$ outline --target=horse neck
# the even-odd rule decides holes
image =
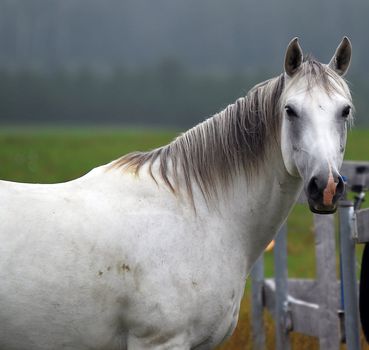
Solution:
[[[280,150],[277,149],[268,154],[265,164],[252,179],[248,180],[241,174],[230,184],[227,190],[218,200],[218,207],[221,218],[225,223],[225,236],[230,234],[230,229],[234,230],[239,237],[239,244],[242,248],[246,264],[246,274],[257,258],[263,251],[267,245],[272,239],[286,219],[301,190],[302,184],[301,180],[288,174],[285,168]],[[231,227],[227,225],[231,222]]]
[[[234,163],[235,169],[221,169],[222,172],[234,173],[226,179],[222,176],[212,176],[220,169],[219,164],[213,168],[208,167],[214,163],[208,160],[206,176],[211,176],[211,188],[214,195],[207,198],[195,177],[205,174],[187,170],[192,168],[187,166],[194,157],[191,153],[192,148],[188,146],[187,152],[175,152],[170,148],[163,148],[167,153],[164,158],[161,153],[153,156],[155,160],[152,165],[145,163],[150,170],[146,175],[152,174],[159,187],[166,188],[168,194],[168,182],[173,184],[172,189],[177,198],[174,202],[181,203],[181,212],[189,217],[201,231],[207,232],[207,237],[221,235],[221,242],[228,242],[227,246],[233,246],[232,258],[237,260],[242,266],[241,276],[245,277],[254,262],[274,236],[287,217],[300,192],[303,181],[288,174],[285,168],[280,148],[276,142],[264,152],[263,160],[256,169],[248,173]],[[194,150],[206,160],[208,147]],[[189,181],[191,191],[187,190]],[[173,201],[169,200],[164,203],[170,203]],[[203,164],[198,162],[199,167]]]

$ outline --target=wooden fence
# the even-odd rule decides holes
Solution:
[[[265,334],[263,320],[263,309],[267,308],[271,313],[275,321],[276,333],[276,350],[290,350],[289,334],[294,331],[319,338],[320,348],[324,350],[338,350],[341,343],[346,343],[348,350],[360,350],[359,334],[358,285],[356,275],[356,267],[355,244],[369,242],[369,209],[354,210],[354,202],[346,200],[341,200],[338,211],[339,221],[339,237],[341,277],[338,281],[336,275],[336,251],[334,215],[314,215],[317,276],[316,280],[306,279],[288,279],[287,272],[286,225],[282,227],[276,238],[274,250],[275,272],[275,277],[271,279],[264,279],[263,255],[260,257],[254,266],[251,274],[252,282],[252,325],[254,350],[265,349]],[[358,192],[358,198],[364,194],[365,189],[369,189],[369,162],[361,162],[345,161],[340,172],[346,177],[347,188]],[[303,193],[300,197],[301,202],[305,201]]]

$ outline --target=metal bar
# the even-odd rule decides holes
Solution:
[[[253,350],[260,350],[265,349],[265,332],[263,318],[263,295],[264,273],[264,258],[263,253],[255,263],[252,269],[251,274],[252,283],[251,287],[252,297],[252,328]]]
[[[316,253],[317,279],[318,284],[319,316],[317,320],[318,324],[320,349],[329,350],[335,350],[339,349],[340,341],[340,333],[338,313],[337,313],[339,302],[339,289],[337,288],[336,267],[334,220],[334,215],[320,215],[314,214],[315,237]]]
[[[363,209],[356,212],[357,222],[357,235],[358,235],[357,239],[357,243],[365,243],[369,242],[369,208],[365,209]]]
[[[344,309],[344,319],[347,350],[360,350],[359,331],[358,295],[356,269],[355,244],[353,237],[353,219],[354,215],[353,202],[345,201],[340,203],[339,211],[340,223],[340,245],[342,264],[342,274]]]
[[[275,311],[276,333],[276,350],[290,350],[290,343],[288,335],[291,326],[290,321],[291,321],[288,314],[288,296],[287,252],[287,244],[286,240],[287,228],[284,224],[276,236],[274,254],[275,266],[275,272],[276,294]]]

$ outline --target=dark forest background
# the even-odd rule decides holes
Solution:
[[[279,74],[282,70],[285,48],[292,37],[299,36],[303,50],[312,53],[323,62],[328,62],[343,35],[349,35],[354,47],[351,70],[348,75],[357,109],[357,125],[369,125],[369,47],[367,43],[369,31],[369,1],[318,0],[302,2],[290,0],[271,1],[261,0],[77,0],[0,0],[0,122],[4,124],[31,123],[35,122],[53,124],[73,123],[84,124],[93,123],[162,125],[173,126],[191,125],[213,114],[247,92],[255,83]]]

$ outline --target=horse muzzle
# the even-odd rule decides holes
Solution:
[[[330,171],[328,176],[322,176],[318,174],[314,176],[312,176],[305,190],[305,191],[310,209],[313,213],[322,214],[331,214],[335,212],[337,208],[337,202],[342,196],[344,192],[345,186],[344,182],[340,174],[336,173],[333,173]]]

